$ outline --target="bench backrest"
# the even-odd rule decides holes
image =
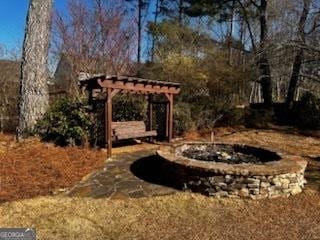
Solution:
[[[121,134],[125,134],[135,132],[145,132],[146,130],[146,126],[144,122],[142,121],[126,121],[122,122],[112,122],[112,125],[111,125],[113,132],[117,135]]]

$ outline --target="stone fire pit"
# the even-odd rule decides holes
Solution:
[[[166,164],[164,171],[167,175],[166,177],[172,181],[178,186],[186,190],[190,190],[194,192],[200,192],[210,196],[223,197],[244,197],[256,199],[283,196],[288,196],[297,194],[301,192],[305,184],[304,173],[307,163],[302,157],[285,154],[267,149],[238,144],[191,142],[193,143],[185,143],[173,146],[166,146],[157,151],[158,155],[163,158]]]

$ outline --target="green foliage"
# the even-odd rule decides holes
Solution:
[[[187,55],[193,54],[205,44],[210,38],[205,34],[191,28],[185,25],[181,25],[178,21],[164,21],[158,24],[151,23],[148,25],[148,29],[149,33],[155,38],[156,44],[156,53],[158,57],[162,58],[161,54],[166,53],[179,53],[183,52]]]
[[[122,96],[117,96],[113,98],[113,121],[134,121],[132,120],[139,121],[144,120],[144,119],[146,115],[146,101],[140,98],[130,95],[120,95]]]
[[[193,128],[193,124],[191,116],[191,110],[189,105],[185,103],[180,103],[182,102],[178,103],[174,106],[174,130],[175,134],[180,135],[184,134],[184,133],[189,131]]]
[[[62,145],[80,145],[87,139],[92,123],[88,109],[85,104],[81,101],[74,99],[61,98],[52,104],[50,108],[47,112],[42,120],[38,122],[37,126],[37,130],[41,137],[45,140],[49,141],[53,141],[57,144]]]
[[[220,18],[218,18],[218,21],[226,21],[229,17],[230,19],[232,5],[233,1],[231,0],[188,0],[186,1],[190,4],[186,10],[186,14],[193,17],[206,16],[211,16],[213,17],[219,14],[220,14]]]
[[[316,96],[312,94],[307,92],[302,97],[300,101],[295,104],[293,109],[292,114],[295,120],[295,124],[299,127],[301,128],[312,129],[320,128],[320,99],[316,97]]]
[[[164,21],[159,24],[149,26],[149,30],[155,36],[156,42],[155,55],[154,62],[145,65],[141,72],[144,77],[167,81],[180,82],[182,91],[176,98],[176,102],[187,104],[192,114],[190,120],[196,129],[209,129],[213,127],[218,116],[223,115],[226,120],[233,124],[236,122],[242,122],[240,114],[233,112],[232,107],[247,101],[249,97],[250,91],[249,83],[254,77],[251,71],[243,68],[243,66],[232,66],[228,64],[227,53],[214,41],[206,34],[204,33],[173,21]]]

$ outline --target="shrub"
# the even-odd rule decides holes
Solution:
[[[218,114],[215,109],[203,109],[197,117],[196,124],[198,130],[203,130],[205,131],[211,129],[216,126],[216,120],[222,116]]]
[[[296,103],[293,107],[292,115],[295,120],[294,122],[298,127],[308,129],[315,129],[320,127],[320,99],[316,97],[316,96],[312,94],[307,92],[302,97],[300,101]]]
[[[244,125],[245,123],[245,117],[246,109],[240,108],[232,108],[227,110],[222,113],[222,117],[217,123],[218,126],[235,126]]]
[[[289,110],[286,103],[284,102],[280,102],[282,103],[274,103],[273,105],[274,113],[274,117],[277,124],[282,125],[294,125],[295,123],[292,115],[292,111]]]
[[[189,131],[193,128],[193,124],[191,116],[191,110],[189,105],[185,103],[180,103],[182,102],[178,103],[174,106],[174,133],[178,135],[181,135]]]
[[[246,109],[230,108],[221,109],[219,108],[214,108],[217,106],[212,106],[212,108],[208,109],[203,109],[197,118],[197,129],[202,131],[206,131],[210,130],[215,127],[224,126],[234,126],[243,125],[244,123],[245,113]]]
[[[92,123],[88,109],[86,105],[81,101],[73,99],[62,98],[54,102],[49,109],[42,120],[38,122],[37,126],[37,130],[43,140],[52,141],[59,145],[80,145],[88,138],[90,129]]]
[[[139,121],[144,120],[144,119],[146,115],[146,101],[142,101],[141,98],[136,97],[128,95],[123,95],[119,96],[116,96],[113,100],[113,120],[116,121],[132,121],[134,120]]]
[[[255,128],[268,128],[268,124],[273,122],[274,120],[274,113],[273,109],[267,109],[263,107],[252,107],[248,109],[245,114],[245,123],[246,127]]]

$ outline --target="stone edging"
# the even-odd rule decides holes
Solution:
[[[187,142],[180,144],[162,147],[156,153],[167,162],[170,167],[169,172],[173,173],[173,181],[179,182],[184,188],[214,196],[242,197],[261,198],[293,195],[301,192],[305,183],[304,172],[308,162],[301,157],[277,152],[275,152],[280,158],[280,160],[265,163],[261,165],[253,164],[234,164],[218,163],[195,160],[184,157],[179,153],[181,147],[186,144],[213,144],[206,142]],[[273,152],[270,148],[255,148]],[[220,142],[216,144],[228,144]],[[249,145],[240,145],[244,147]]]

